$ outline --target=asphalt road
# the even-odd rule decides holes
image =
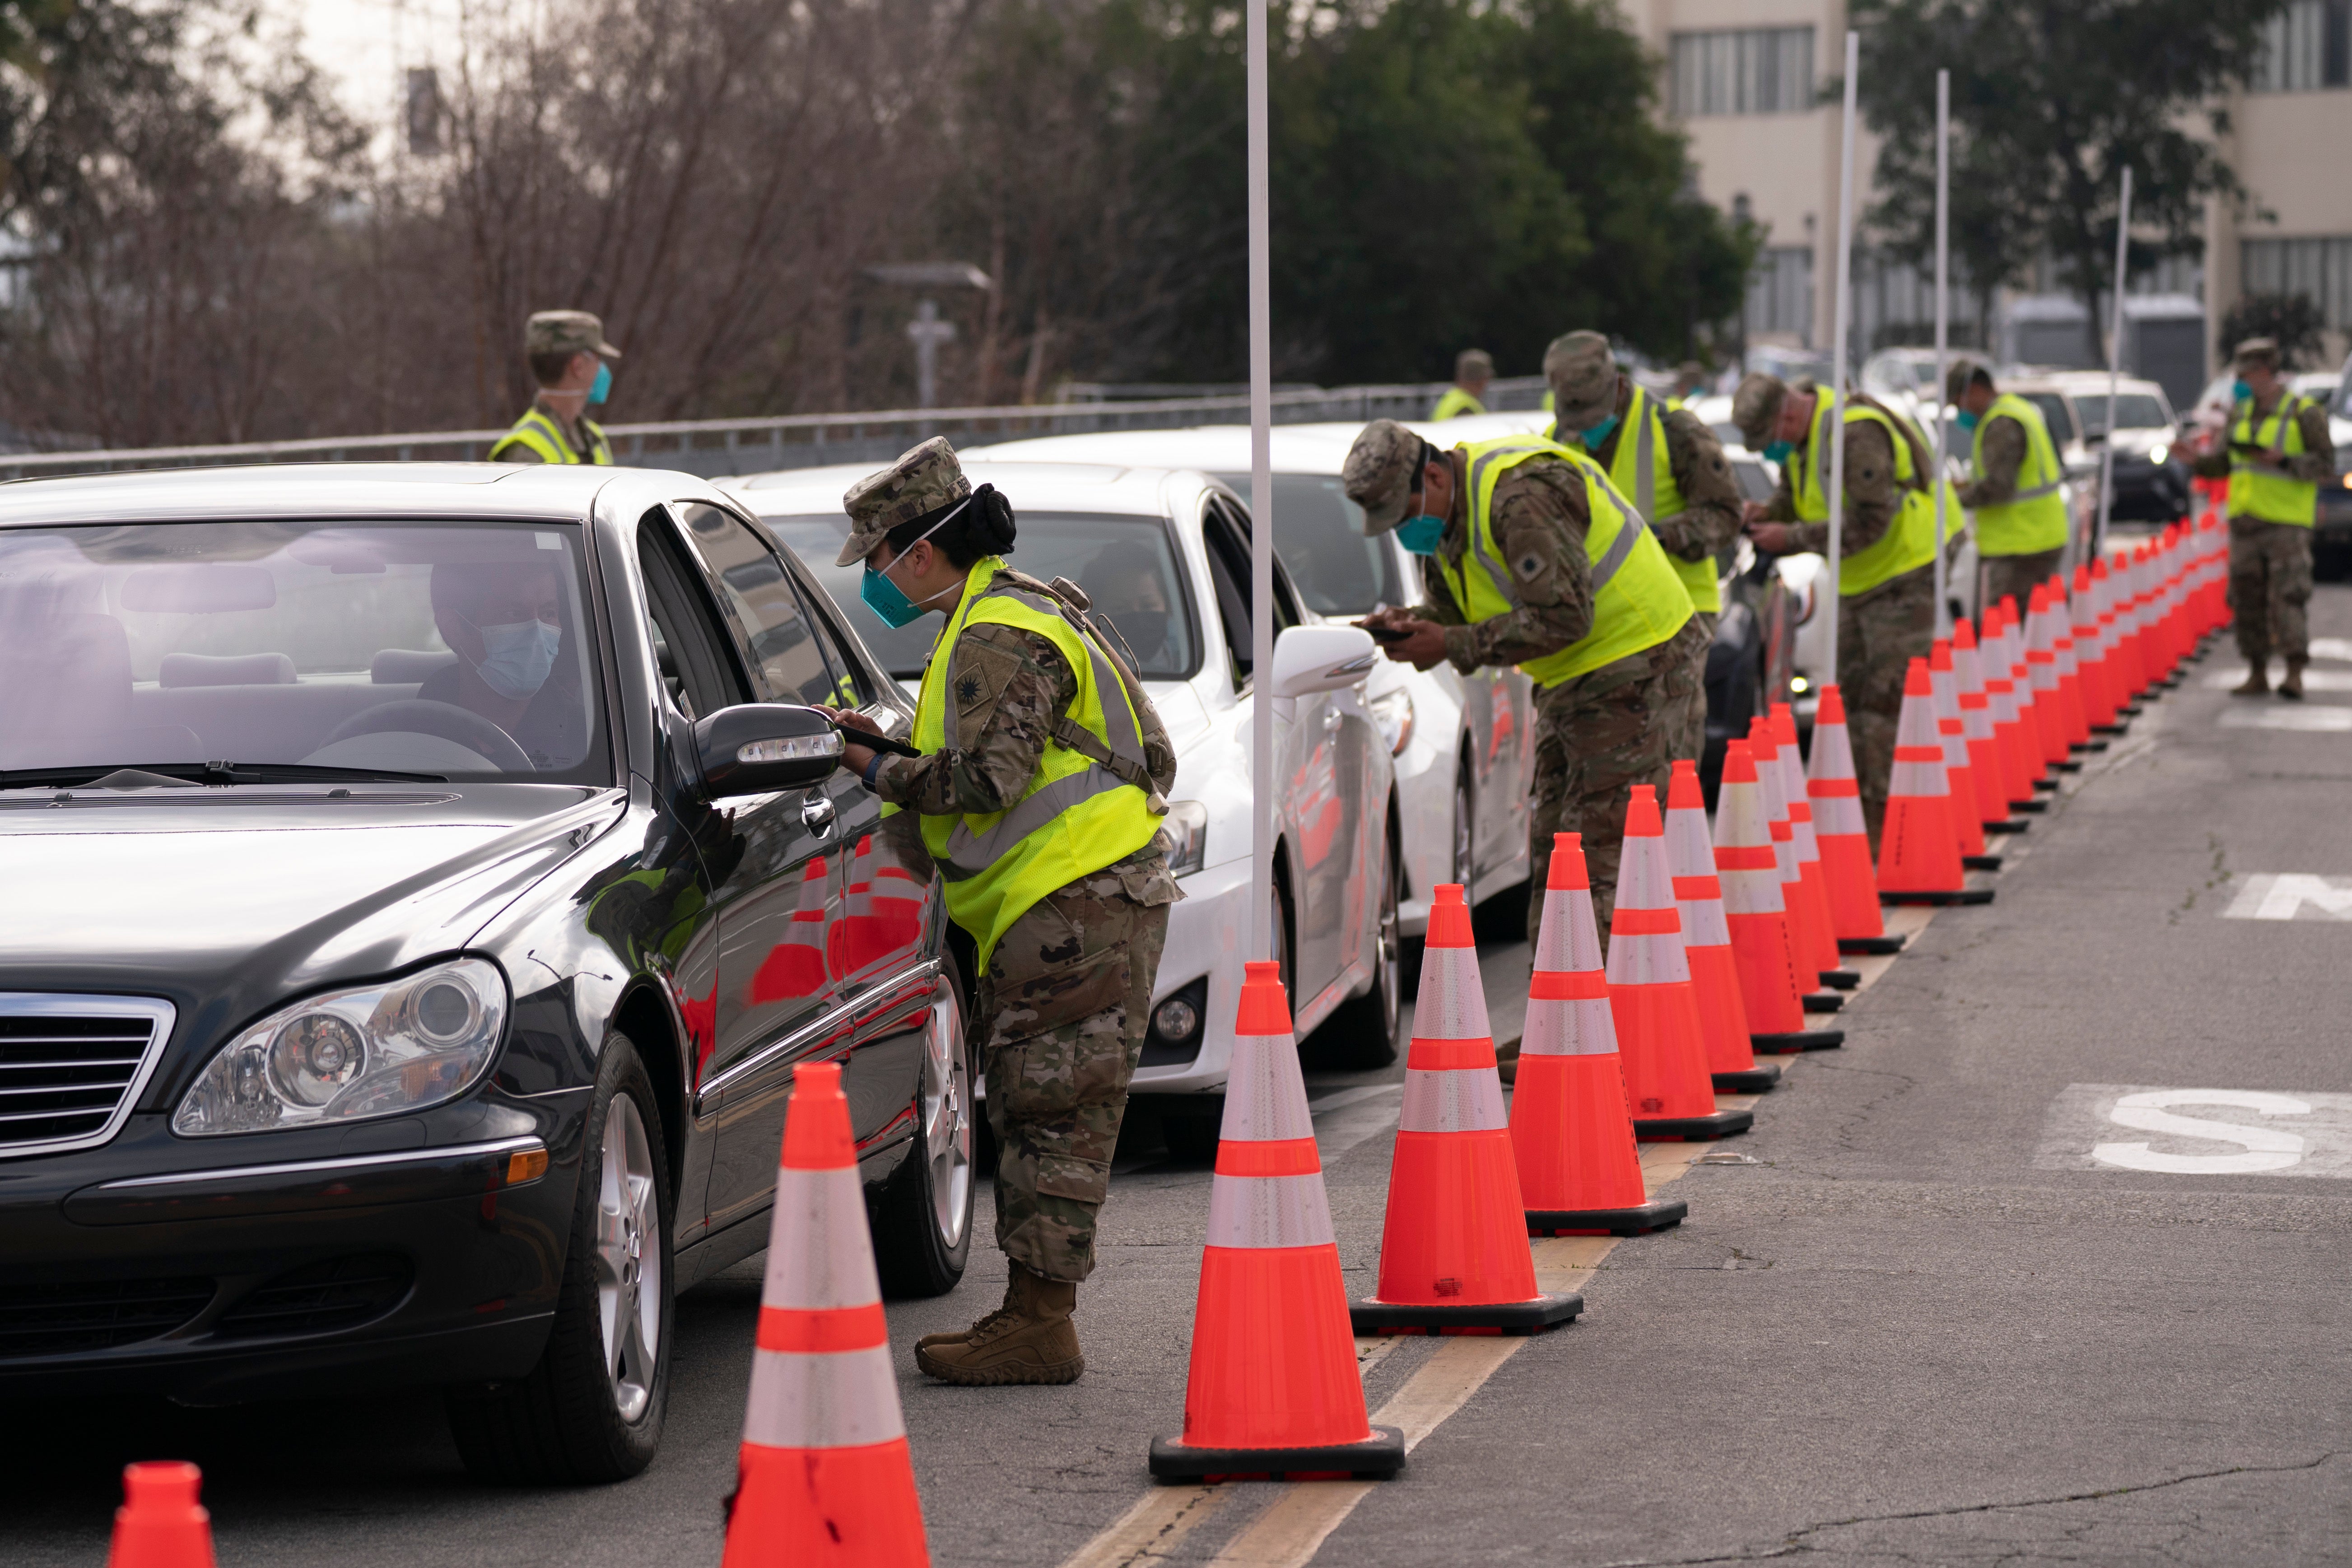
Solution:
[[[1168,1162],[1148,1115],[1131,1123],[1106,1221],[1104,1266],[1080,1299],[1088,1373],[1072,1389],[956,1390],[927,1384],[901,1352],[901,1388],[936,1563],[1698,1563],[1803,1554],[1832,1563],[2305,1563],[2352,1560],[2352,1447],[2343,1377],[2352,1342],[2343,1282],[2352,1242],[2352,1075],[2338,1020],[2352,950],[2352,689],[2315,690],[2304,708],[2231,700],[2211,683],[2236,667],[2221,643],[2016,841],[1992,906],[1940,912],[1847,1008],[1848,1048],[1796,1060],[1748,1136],[1714,1146],[1654,1146],[1652,1173],[1691,1204],[1687,1225],[1654,1238],[1540,1243],[1546,1280],[1581,1287],[1589,1311],[1567,1330],[1531,1340],[1391,1341],[1366,1348],[1368,1395],[1419,1439],[1397,1481],[1154,1491],[1143,1470],[1148,1441],[1178,1427],[1208,1170]],[[760,1290],[756,1258],[681,1302],[677,1384],[663,1455],[635,1483],[591,1492],[487,1490],[464,1478],[431,1395],[207,1412],[113,1404],[14,1412],[0,1440],[0,1562],[99,1564],[123,1460],[181,1456],[203,1464],[223,1564],[716,1563]],[[1400,1073],[1309,1076],[1350,1292],[1372,1286]],[[959,1292],[888,1310],[900,1345],[992,1306],[1003,1265],[984,1241]],[[1527,952],[1500,938],[1482,950],[1498,1033],[1515,1029]],[[2315,633],[2352,639],[2352,589],[2325,586],[2312,605]],[[2115,1110],[2117,1095],[2161,1089],[2261,1091],[2252,1098]],[[2352,689],[2351,639],[2313,667]]]

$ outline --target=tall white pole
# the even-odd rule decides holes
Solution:
[[[1836,682],[1839,622],[1843,596],[1839,594],[1846,444],[1843,438],[1843,387],[1846,378],[1856,123],[1856,91],[1858,70],[1858,33],[1846,33],[1840,205],[1835,269],[1832,410],[1824,433],[1831,453],[1826,586],[1831,610],[1826,641],[1828,669],[1821,677],[1826,682]],[[1820,453],[1808,450],[1804,459],[1819,463]]]
[[[1935,307],[1936,371],[1936,461],[1933,480],[1936,507],[1935,606],[1934,628],[1937,638],[1948,638],[1952,632],[1947,576],[1948,497],[1945,472],[1948,458],[1949,410],[1947,405],[1948,364],[1948,137],[1949,71],[1939,69],[1937,79],[1937,149]]]
[[[2114,285],[2106,434],[2103,447],[2097,508],[2089,526],[2085,560],[2103,549],[2106,522],[2112,501],[2115,451],[2114,436],[2117,424],[2120,365],[2125,345],[2125,318],[2124,310],[2127,261],[2127,237],[2132,195],[2132,170],[2127,164],[2122,172]]]
[[[1253,886],[1256,888],[1249,956],[1262,961],[1273,957],[1274,860],[1273,531],[1270,456],[1270,250],[1267,0],[1247,0],[1246,65],[1248,279],[1252,539],[1252,654],[1255,693],[1252,710]]]

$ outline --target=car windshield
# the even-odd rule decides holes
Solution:
[[[544,782],[610,782],[577,526],[275,521],[271,521],[0,530],[0,772],[105,766],[185,767],[207,763],[418,774],[451,780],[526,776]]]
[[[1380,605],[1396,605],[1411,602],[1387,541],[1364,538],[1361,509],[1346,496],[1339,477],[1307,474],[1272,475],[1272,514],[1278,553],[1307,605],[1320,615],[1339,616],[1362,615]],[[1252,480],[1247,472],[1216,475],[1246,498]]]
[[[1185,679],[1198,668],[1200,637],[1167,528],[1160,519],[1023,510],[1017,518],[1017,544],[1007,563],[1044,582],[1066,575],[1087,590],[1097,615],[1112,622],[1137,658],[1139,673],[1150,679]],[[768,527],[803,561],[845,613],[882,666],[901,681],[919,679],[942,623],[927,614],[904,627],[891,628],[860,599],[863,564],[833,565],[850,529],[845,514],[767,516]]]
[[[2026,392],[2019,395],[2041,411],[2046,426],[2054,443],[2063,445],[2074,437],[2074,426],[2064,396],[2053,392]]]
[[[2170,427],[2172,423],[2159,400],[2152,395],[2124,393],[2117,395],[2121,429],[2151,429]],[[2074,402],[2088,435],[2103,435],[2107,427],[2107,396],[2104,394],[2075,395]]]

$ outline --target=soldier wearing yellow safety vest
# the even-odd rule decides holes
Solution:
[[[2021,395],[1998,391],[1990,371],[1980,363],[1962,357],[1948,368],[1946,395],[1962,433],[1971,437],[1971,479],[1958,488],[1959,503],[1972,512],[1979,567],[1979,605],[1992,605],[2011,596],[2021,606],[2029,603],[2032,590],[2060,572],[2069,531],[2062,463],[2040,408]],[[1958,528],[1958,520],[1948,517],[1948,528]]]
[[[489,450],[488,459],[499,462],[611,465],[613,454],[602,427],[585,417],[587,407],[604,404],[613,380],[611,362],[621,358],[621,352],[605,341],[600,318],[576,310],[536,312],[527,320],[525,354],[540,391],[531,406]]]
[[[1415,608],[1381,610],[1366,620],[1388,644],[1387,656],[1426,670],[1444,659],[1465,674],[1483,667],[1517,664],[1536,683],[1535,774],[1530,809],[1529,941],[1539,931],[1548,862],[1555,832],[1582,832],[1601,931],[1610,928],[1629,786],[1668,784],[1675,738],[1688,731],[1690,707],[1703,700],[1693,651],[1706,646],[1687,594],[1654,531],[1589,455],[1536,436],[1512,436],[1440,451],[1395,421],[1367,426],[1345,459],[1341,483],[1374,535],[1394,530],[1405,548],[1423,557],[1424,601]]]
[[[1874,845],[1883,818],[1908,661],[1929,654],[1933,639],[1935,531],[1931,455],[1910,423],[1865,395],[1849,395],[1843,410],[1845,455],[1836,679],[1842,689],[1866,823]],[[1733,417],[1749,446],[1780,466],[1779,486],[1769,503],[1748,503],[1749,531],[1759,552],[1827,552],[1831,393],[1807,381],[1791,387],[1769,375],[1749,374],[1734,393]],[[1948,499],[1948,529],[1958,503]]]
[[[2273,652],[2284,656],[2286,669],[2278,694],[2300,700],[2308,650],[2305,607],[2313,590],[2312,534],[2316,516],[2318,487],[2335,477],[2334,451],[2325,407],[2287,390],[2275,342],[2259,337],[2239,343],[2233,359],[2237,379],[2225,449],[2198,459],[2193,469],[2200,477],[2229,479],[2227,511],[2230,534],[2229,595],[2239,648],[2250,664],[2250,675],[2233,692],[2252,697],[2268,692],[2268,659]]]
[[[1556,440],[1580,447],[1605,469],[1619,494],[1631,500],[1650,526],[1691,598],[1705,639],[1694,648],[1694,675],[1703,687],[1706,657],[1722,605],[1718,556],[1735,547],[1742,521],[1742,499],[1718,438],[1694,414],[1662,403],[1619,370],[1602,334],[1583,330],[1557,339],[1545,353],[1545,374],[1559,416],[1549,434]],[[1704,701],[1691,706],[1686,730],[1674,742],[1674,756],[1697,760],[1706,743]]]
[[[1094,628],[1083,589],[1039,583],[1005,564],[1017,533],[1011,504],[990,485],[974,491],[946,439],[933,437],[849,489],[844,502],[852,528],[837,563],[866,562],[863,603],[892,627],[937,611],[948,617],[922,678],[912,739],[924,754],[914,760],[849,743],[843,759],[889,807],[918,813],[922,839],[943,879],[948,916],[973,940],[979,973],[974,1028],[999,1155],[996,1237],[1011,1265],[1005,1304],[966,1331],[926,1336],[916,1348],[924,1373],[954,1384],[1069,1384],[1085,1367],[1072,1318],[1077,1284],[1094,1268],[1096,1227],[1130,1082],[1141,1052],[1171,905],[1180,898],[1160,826],[1175,774],[1174,752],[1137,675]]]
[[[1469,415],[1484,415],[1486,411],[1482,399],[1493,374],[1493,363],[1486,351],[1468,348],[1457,355],[1454,384],[1446,389],[1433,406],[1429,417],[1434,422]]]

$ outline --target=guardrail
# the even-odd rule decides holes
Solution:
[[[1245,395],[1038,405],[882,411],[607,426],[616,461],[627,465],[680,469],[709,478],[849,462],[887,462],[922,438],[943,434],[961,447],[1038,436],[1244,422],[1249,415]],[[503,428],[206,446],[0,455],[0,478],[17,479],[169,468],[334,461],[470,461],[481,458]],[[1281,392],[1271,400],[1276,424],[1422,417],[1446,384],[1401,384]],[[1535,408],[1545,387],[1540,376],[1492,382],[1486,401],[1496,410]]]

